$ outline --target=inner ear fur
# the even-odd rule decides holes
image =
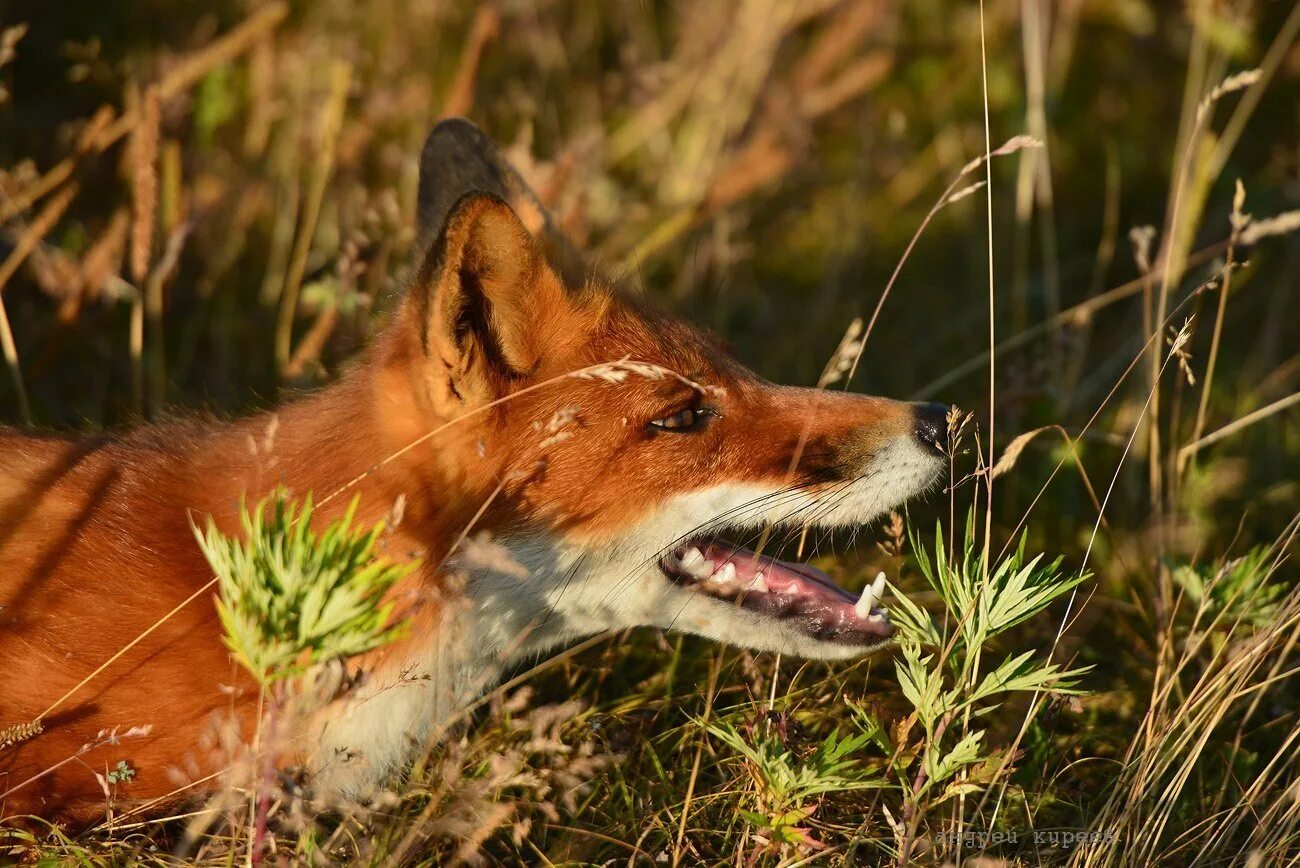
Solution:
[[[541,363],[540,322],[564,304],[564,290],[533,238],[511,207],[494,195],[470,192],[456,201],[423,263],[415,287],[418,320],[425,354],[440,370],[435,372],[444,382],[438,390],[441,401],[472,405],[492,400],[509,388],[510,382],[534,373]]]

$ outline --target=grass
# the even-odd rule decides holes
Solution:
[[[1300,10],[1277,4],[1191,2],[1177,14],[1142,3],[747,3],[710,4],[239,4],[145,16],[88,2],[0,23],[0,344],[9,377],[0,387],[4,421],[85,431],[137,423],[186,406],[241,413],[331,381],[375,331],[400,284],[413,240],[414,158],[433,117],[465,112],[503,142],[568,233],[651,295],[728,337],[744,360],[774,379],[957,402],[975,413],[952,418],[952,482],[943,495],[862,535],[799,541],[804,553],[853,588],[884,570],[903,639],[892,654],[841,665],[774,659],[654,630],[595,637],[507,678],[373,802],[319,815],[299,791],[229,784],[216,801],[164,819],[126,814],[84,834],[15,832],[21,858],[59,861],[229,864],[258,857],[345,864],[940,864],[1276,864],[1300,855],[1297,536],[1300,532],[1299,297],[1295,294]],[[245,656],[300,660],[249,615],[238,630]],[[368,560],[364,540],[337,528],[330,537],[356,564]],[[207,535],[207,547],[230,563],[243,548]],[[108,769],[107,790],[130,777],[130,767]],[[20,726],[0,730],[0,743],[34,735]],[[295,517],[271,508],[287,542]],[[300,624],[301,606],[277,612],[282,625]],[[305,561],[326,549],[298,538]]]

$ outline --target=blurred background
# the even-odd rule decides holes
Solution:
[[[627,284],[724,336],[743,360],[771,379],[813,385],[855,317],[870,320],[888,287],[850,387],[875,394],[959,403],[986,433],[992,396],[999,456],[1015,434],[1060,424],[1027,444],[996,490],[994,539],[1000,544],[1026,519],[1033,546],[1079,561],[1090,548],[1091,601],[1065,637],[1070,653],[1099,667],[1090,686],[1103,695],[1072,725],[1042,731],[1040,755],[1114,757],[1130,744],[1177,600],[1204,573],[1255,551],[1279,557],[1271,606],[1294,590],[1295,523],[1300,502],[1300,240],[1285,217],[1247,239],[1248,227],[1300,207],[1300,6],[1268,0],[992,0],[977,2],[822,0],[400,2],[59,2],[8,7],[0,27],[0,279],[7,372],[0,379],[0,419],[11,424],[97,432],[193,408],[227,415],[265,407],[336,378],[381,324],[411,265],[417,154],[435,120],[463,113],[498,140],[576,242]],[[602,737],[623,746],[680,725],[670,701],[624,712],[666,662],[703,672],[704,644],[640,636],[635,655],[612,644],[585,653],[586,677],[568,669],[541,685],[542,696],[581,693],[609,712]],[[602,823],[620,841],[661,806],[607,798]],[[1261,752],[1294,749],[1295,696],[1277,696]],[[868,540],[823,565],[851,581],[888,559]],[[961,174],[987,147],[993,147],[1024,133],[1043,143],[991,159],[991,197],[981,167]],[[1079,772],[1063,801],[1084,812],[1082,792],[1104,790],[1096,769]],[[990,219],[996,336],[995,389],[988,386]],[[923,529],[951,506],[941,497],[910,516]],[[970,439],[957,478],[980,460]],[[1020,784],[1040,794],[1057,772]],[[1093,539],[1100,500],[1106,499],[1104,530]],[[1228,433],[1189,452],[1183,449],[1228,426]]]

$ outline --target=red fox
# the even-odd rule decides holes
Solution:
[[[408,628],[400,639],[353,662],[365,675],[359,686],[318,713],[296,738],[295,757],[323,796],[360,798],[406,763],[439,723],[489,688],[504,668],[580,637],[638,625],[680,630],[751,649],[822,659],[846,659],[878,649],[893,633],[878,583],[852,595],[809,565],[781,562],[726,539],[771,526],[830,528],[864,523],[937,484],[944,469],[947,407],[771,384],[739,364],[710,336],[649,306],[587,270],[489,138],[466,120],[437,124],[421,153],[419,217],[424,253],[390,322],[358,365],[339,382],[267,414],[232,422],[179,422],[94,439],[0,431],[0,728],[40,720],[40,729],[0,748],[0,817],[31,815],[83,823],[104,815],[106,790],[96,776],[126,760],[134,775],[116,788],[115,805],[164,806],[214,786],[213,752],[204,746],[215,719],[235,720],[246,740],[254,730],[258,693],[224,647],[206,563],[192,531],[193,518],[211,516],[228,534],[237,531],[240,498],[253,502],[279,486],[324,501],[313,520],[332,521],[359,495],[361,520],[374,524],[403,502],[402,517],[386,536],[386,552],[421,563],[391,591]],[[468,530],[487,532],[505,564],[466,557],[460,543]]]

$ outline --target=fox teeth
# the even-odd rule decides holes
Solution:
[[[764,575],[762,572],[757,572],[751,584],[750,589],[757,592],[764,593],[768,593],[769,589],[766,583]]]
[[[869,616],[868,620],[872,622],[879,623],[883,622],[887,620],[887,610],[878,610]]]
[[[712,575],[710,580],[720,585],[728,585],[735,581],[736,577],[736,569],[733,563],[727,562]]]
[[[874,583],[865,586],[859,599],[855,604],[854,609],[855,613],[859,618],[866,619],[871,615],[871,611],[875,601]]]
[[[691,571],[699,564],[703,563],[705,559],[698,548],[692,547],[686,550],[680,557],[679,562],[684,569]]]
[[[882,570],[875,578],[871,585],[871,589],[874,597],[878,601],[882,599],[886,588],[886,575]]]

